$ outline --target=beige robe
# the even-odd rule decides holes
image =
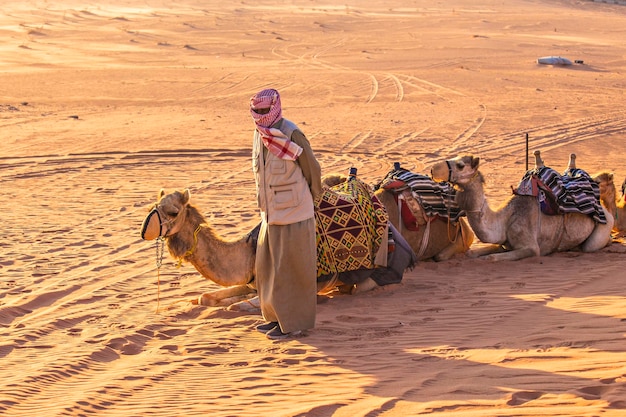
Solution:
[[[255,264],[257,289],[263,316],[266,321],[278,321],[282,331],[288,333],[313,328],[315,324],[317,295],[317,257],[315,227],[314,217],[296,223],[283,225],[269,225],[263,220],[259,234]],[[322,192],[321,169],[305,136],[297,129],[290,138],[304,149],[297,161],[309,185],[313,198]]]

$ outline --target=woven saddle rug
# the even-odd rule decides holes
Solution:
[[[350,180],[324,190],[323,194],[315,201],[318,276],[362,269],[371,269],[386,265],[388,222],[388,216],[385,208],[382,204],[370,191],[367,185],[355,177]],[[379,251],[384,249],[384,256],[382,260]]]
[[[607,222],[604,212],[600,203],[600,195],[599,186],[583,169],[568,169],[562,175],[552,168],[545,167],[528,170],[523,176],[513,193],[521,195],[531,195],[539,198],[543,212],[547,214],[578,213],[589,215],[597,222],[603,224]]]
[[[425,215],[429,217],[437,217],[447,218],[453,221],[457,221],[460,217],[465,216],[465,212],[459,208],[456,202],[456,191],[452,185],[446,182],[436,182],[429,176],[418,174],[401,168],[391,170],[375,188],[384,188],[392,192],[396,193],[406,187],[410,189],[413,197],[420,205]]]

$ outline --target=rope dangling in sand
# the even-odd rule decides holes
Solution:
[[[157,278],[157,302],[156,313],[160,313],[160,271],[164,255],[164,245],[165,245],[163,236],[156,239],[156,256]],[[172,303],[165,308],[168,310],[172,305],[183,302],[188,302],[185,300],[180,300]],[[201,226],[199,226],[193,236],[196,237],[196,244],[197,242],[197,234]],[[188,252],[192,253],[196,246],[194,243],[194,247]]]
[[[159,237],[155,240],[156,254],[157,280],[157,302],[156,313],[160,312],[159,311],[160,303],[160,267],[161,269],[164,253],[164,237]]]

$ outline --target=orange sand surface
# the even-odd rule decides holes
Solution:
[[[250,159],[253,123],[248,111],[248,98],[258,90],[272,86],[281,92],[285,116],[298,124],[309,138],[325,173],[346,171],[353,165],[368,184],[378,182],[396,160],[414,172],[428,173],[431,164],[461,154],[479,155],[489,201],[495,206],[506,199],[525,171],[525,134],[531,151],[539,148],[547,165],[564,170],[570,153],[576,153],[578,166],[592,173],[611,169],[620,183],[626,175],[624,148],[626,141],[626,6],[579,0],[332,1],[328,0],[234,1],[165,0],[57,1],[24,0],[0,5],[0,195],[4,203],[0,249],[0,416],[309,416],[313,417],[430,416],[623,416],[626,406],[626,242],[619,240],[597,253],[570,252],[497,264],[460,255],[442,263],[422,262],[399,283],[354,296],[337,294],[320,300],[316,327],[298,338],[274,343],[253,329],[262,319],[255,313],[192,305],[189,300],[218,286],[166,255],[161,266],[159,312],[155,243],[140,239],[140,226],[159,190],[191,189],[193,202],[223,237],[234,238],[246,233],[259,222]],[[585,62],[563,67],[536,64],[537,57],[555,55]]]

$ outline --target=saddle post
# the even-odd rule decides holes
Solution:
[[[542,168],[544,167],[544,162],[541,157],[539,149],[534,151],[535,163],[535,169]]]
[[[576,168],[576,162],[575,164],[576,159],[576,155],[573,153],[571,153],[570,156],[568,165],[568,169],[571,170],[575,170]]]

